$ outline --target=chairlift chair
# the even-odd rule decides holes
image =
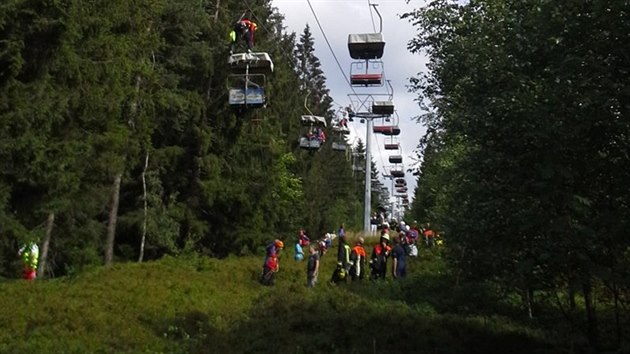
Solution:
[[[403,157],[400,155],[390,155],[389,158],[389,162],[394,164],[398,164],[402,163]]]
[[[382,61],[378,60],[364,62],[358,61],[351,63],[350,74],[350,82],[352,86],[372,87],[383,86],[384,84],[384,67]]]
[[[265,91],[266,78],[265,74],[273,72],[273,63],[268,53],[238,53],[230,55],[228,62],[232,73],[228,79],[230,83],[229,88],[229,105],[237,107],[265,107],[267,98]]]
[[[267,74],[272,73],[274,69],[274,65],[268,53],[262,52],[257,53],[239,53],[230,55],[228,59],[228,63],[233,74],[243,74],[247,73],[256,74]]]
[[[314,115],[310,110],[307,105],[308,96],[310,95],[310,90],[305,97],[304,102],[304,106],[309,114],[300,116],[300,119],[302,126],[308,127],[308,134],[305,134],[299,138],[299,146],[304,149],[311,150],[319,150],[324,142],[318,138],[320,136],[310,136],[313,130],[313,126],[317,126],[319,129],[327,126],[326,118]]]
[[[390,115],[394,114],[394,105],[392,101],[374,101],[372,104],[372,112],[373,114],[382,115]],[[387,117],[385,121],[389,121]]]
[[[264,74],[233,74],[228,77],[229,89],[228,103],[234,107],[265,107],[267,100],[267,96],[265,90],[265,85],[266,79]]]
[[[384,146],[385,150],[398,150],[400,149],[400,145],[397,141],[395,142],[386,142]],[[393,136],[392,137],[393,139]]]
[[[321,127],[326,127],[326,121],[324,117],[312,115],[302,115],[300,118],[302,125],[309,128],[309,132],[311,132],[314,126]],[[304,149],[311,150],[317,150],[321,148],[323,142],[319,140],[319,137],[311,138],[302,135],[299,139],[299,146]]]
[[[348,34],[348,45],[349,53],[352,59],[364,60],[379,59],[383,57],[385,42],[382,33],[365,33],[361,34]]]
[[[390,173],[393,177],[397,178],[398,177],[404,177],[405,175],[404,171],[402,167],[394,166],[390,169]]]

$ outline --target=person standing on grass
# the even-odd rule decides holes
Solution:
[[[341,239],[345,237],[345,234],[344,227],[343,223],[342,223],[339,228],[337,234],[338,238]]]
[[[317,281],[318,274],[320,261],[320,255],[318,250],[316,244],[310,244],[309,249],[310,255],[307,264],[307,287],[314,287]]]
[[[383,279],[386,277],[387,267],[387,260],[391,252],[391,247],[388,245],[390,240],[390,235],[381,230],[382,233],[379,244],[375,246],[372,253],[370,262],[371,270],[371,279]]]
[[[351,266],[350,267],[350,273],[352,281],[360,280],[364,279],[365,272],[366,258],[366,251],[363,245],[364,241],[364,237],[359,237],[359,238],[356,244],[352,249],[350,257]]]
[[[30,242],[23,245],[18,251],[18,255],[22,256],[23,264],[23,278],[27,280],[34,280],[36,277],[38,263],[39,253],[39,249],[38,245],[34,242]]]
[[[394,237],[394,238],[394,247],[392,253],[393,265],[392,272],[394,279],[398,279],[406,277],[406,251],[404,247],[405,241],[398,236]]]
[[[426,223],[426,227],[425,227],[423,232],[425,240],[427,247],[432,247],[434,244],[434,239],[435,233],[432,229],[430,223]]]
[[[296,261],[302,261],[304,258],[304,252],[302,246],[301,246],[299,241],[297,242],[296,243],[294,248],[295,252],[295,253],[294,257]]]
[[[279,266],[278,257],[280,252],[284,247],[283,241],[276,239],[266,247],[266,257],[263,266],[263,270],[261,278],[261,283],[264,285],[274,285],[275,279],[275,274],[279,271]]]
[[[336,284],[340,282],[346,282],[347,276],[349,272],[350,265],[350,255],[351,251],[350,247],[346,242],[345,237],[340,237],[338,243],[338,249],[337,266],[333,273],[331,278],[331,282]]]
[[[307,235],[304,229],[300,229],[299,234],[299,242],[301,247],[306,247],[308,246],[310,242],[310,238]]]

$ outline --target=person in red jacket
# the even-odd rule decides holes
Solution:
[[[389,245],[390,238],[387,233],[382,232],[379,244],[375,246],[372,253],[370,262],[371,270],[371,278],[374,279],[385,278],[387,269],[387,260],[390,254],[392,249]]]
[[[274,285],[275,279],[275,275],[279,269],[278,257],[280,252],[284,247],[283,241],[276,239],[266,247],[266,255],[265,260],[263,264],[263,270],[260,281],[264,285]]]
[[[425,240],[426,244],[428,247],[432,247],[434,244],[434,239],[435,233],[431,228],[431,227],[430,223],[427,223],[425,228],[424,229],[423,233]]]
[[[246,18],[243,19],[238,21],[234,26],[232,33],[230,33],[230,37],[232,41],[231,52],[233,52],[237,41],[240,37],[246,42],[249,53],[253,49],[254,41],[254,32],[256,31],[257,27],[256,23]]]

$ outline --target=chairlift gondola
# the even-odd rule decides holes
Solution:
[[[398,125],[398,120],[397,118],[388,120],[387,122],[384,118],[380,124],[374,124],[373,128],[373,132],[388,136],[398,136],[401,131]],[[383,105],[373,106],[373,111],[375,107],[379,107],[379,109],[388,109],[388,113],[389,111],[390,107],[383,104]],[[393,104],[391,108],[393,114]],[[398,143],[398,147],[400,146]]]
[[[266,79],[266,74],[273,72],[273,63],[268,53],[260,52],[262,53],[241,53],[231,54],[228,60],[231,72],[228,78],[229,86],[229,104],[236,107],[265,107],[267,100],[267,96],[265,91]]]
[[[399,150],[400,148],[400,144],[398,142],[394,143],[390,143],[392,142],[388,143],[385,143],[384,147],[386,151],[387,150]]]
[[[390,155],[389,158],[389,162],[394,164],[398,164],[402,163],[403,157],[400,155]]]
[[[349,147],[347,145],[345,136],[350,134],[350,130],[348,126],[349,119],[347,116],[346,110],[342,108],[337,113],[341,112],[341,117],[338,116],[333,119],[331,128],[333,133],[333,137],[332,148],[333,151],[347,151]]]
[[[352,86],[382,86],[384,83],[384,73],[382,60],[379,60],[383,57],[385,43],[382,32],[382,18],[375,5],[372,5],[380,18],[380,28],[378,33],[348,34],[348,46],[350,57],[359,61],[351,62],[350,81]]]
[[[312,115],[302,115],[300,119],[303,127],[308,127],[308,131],[304,135],[299,138],[299,146],[304,149],[311,150],[319,150],[325,141],[325,136],[323,132],[323,127],[326,127],[326,121],[324,117]]]
[[[390,173],[391,175],[396,178],[401,178],[405,176],[405,174],[403,168],[399,166],[393,166],[392,168],[391,166]]]
[[[313,151],[319,150],[322,146],[326,139],[325,133],[323,129],[328,125],[324,117],[314,115],[307,106],[308,97],[311,93],[309,90],[304,100],[304,107],[309,114],[300,116],[301,125],[308,128],[306,132],[301,135],[298,140],[300,148]]]

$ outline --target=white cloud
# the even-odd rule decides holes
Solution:
[[[367,0],[314,0],[310,1],[339,64],[335,60],[322,34],[315,18],[306,0],[273,0],[273,4],[285,17],[285,23],[288,31],[296,32],[298,39],[306,24],[310,26],[315,42],[315,52],[321,62],[332,98],[340,105],[347,106],[349,102],[348,94],[352,92],[345,78],[349,73],[352,60],[349,55],[347,44],[348,34],[379,31],[379,16],[370,7]],[[409,4],[403,0],[380,0],[377,7],[382,17],[382,32],[386,43],[383,58],[386,78],[391,81],[394,91],[393,101],[400,120],[399,125],[401,129],[400,140],[405,168],[409,168],[416,156],[415,150],[419,140],[426,129],[411,119],[423,113],[415,101],[417,94],[407,92],[408,79],[425,70],[426,58],[418,54],[411,54],[407,49],[407,43],[415,36],[417,31],[408,21],[399,19],[399,15],[409,12],[422,5],[424,1],[413,1]],[[382,173],[388,174],[390,165],[388,158],[391,152],[384,149],[384,143],[390,137],[371,135],[373,158]],[[365,125],[355,119],[352,136],[365,140]],[[415,177],[408,173],[406,178],[409,189],[409,197],[412,198],[416,183]],[[385,88],[372,88],[361,92],[385,93]],[[386,186],[390,186],[390,181],[381,180]]]

